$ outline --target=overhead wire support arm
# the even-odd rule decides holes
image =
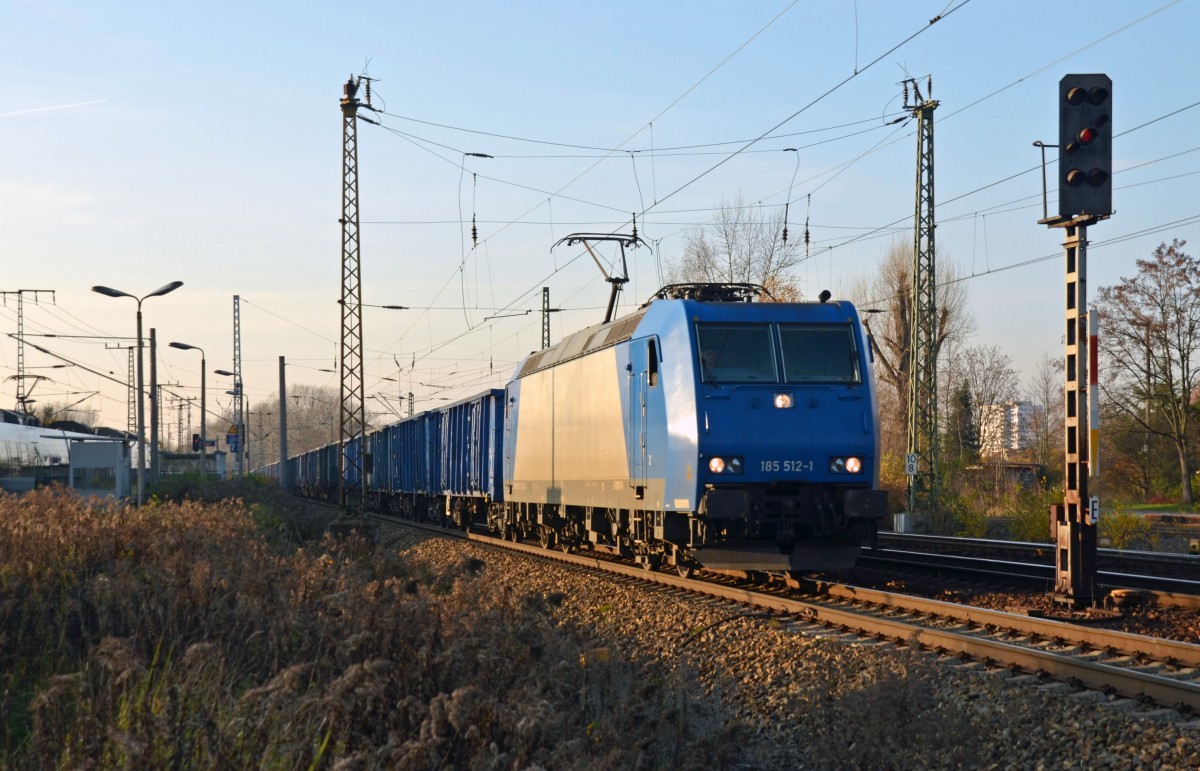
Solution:
[[[603,323],[609,323],[612,319],[618,297],[624,284],[629,281],[625,249],[628,245],[637,248],[643,244],[637,233],[635,217],[632,234],[600,233],[574,233],[561,238],[551,247],[551,251],[560,245],[572,246],[582,243],[612,288]],[[590,242],[604,242],[615,242],[619,245],[621,253],[621,276],[611,275],[606,271],[593,250]]]

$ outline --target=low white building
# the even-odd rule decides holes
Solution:
[[[113,497],[127,497],[130,493],[131,463],[129,442],[124,438],[103,436],[34,425],[0,422],[0,490],[13,493],[26,492],[39,485],[60,484],[72,487],[83,494]]]

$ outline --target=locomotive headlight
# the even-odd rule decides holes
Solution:
[[[794,401],[791,393],[776,393],[774,396],[774,406],[778,409],[791,409],[794,405]]]
[[[861,459],[852,456],[830,457],[829,472],[836,474],[844,473],[857,474],[862,472],[862,463]]]
[[[728,475],[731,474],[743,474],[743,458],[739,457],[727,457],[713,456],[708,463],[708,468],[711,473]]]

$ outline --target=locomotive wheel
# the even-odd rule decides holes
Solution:
[[[690,564],[676,563],[676,569],[678,574],[681,578],[688,579],[693,577],[695,570],[694,566]]]
[[[552,533],[548,528],[544,527],[539,528],[539,543],[542,549],[550,549],[552,542]]]
[[[558,544],[560,550],[564,553],[571,553],[573,550],[572,544],[564,540],[560,540]]]

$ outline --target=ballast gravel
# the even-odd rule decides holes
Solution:
[[[383,542],[409,559],[448,571],[465,560],[483,564],[470,579],[488,582],[494,590],[528,598],[580,641],[580,656],[620,656],[652,671],[688,675],[678,681],[693,683],[695,702],[719,702],[726,720],[742,729],[736,765],[746,769],[1200,769],[1200,719],[1066,686],[873,641],[666,588],[591,573],[462,540],[449,539],[405,528],[390,528]]]

